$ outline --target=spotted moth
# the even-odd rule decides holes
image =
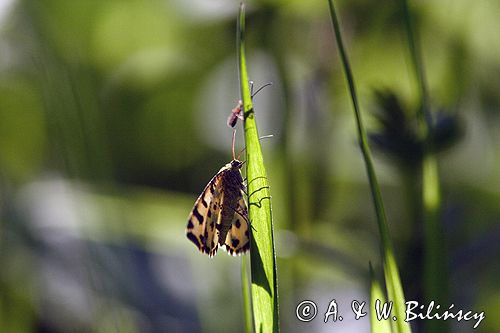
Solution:
[[[219,245],[231,255],[239,255],[244,253],[250,249],[247,205],[244,199],[244,192],[245,188],[240,170],[244,163],[234,158],[231,162],[222,167],[216,175],[212,178],[196,201],[192,210],[189,216],[186,231],[187,238],[192,241],[201,252],[213,257],[216,253]]]

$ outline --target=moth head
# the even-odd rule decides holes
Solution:
[[[238,159],[234,159],[230,162],[231,168],[233,168],[240,169],[244,163],[244,162],[238,160]]]

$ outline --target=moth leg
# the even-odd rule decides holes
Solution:
[[[247,194],[249,198],[253,195],[260,191],[264,189],[270,189],[270,187],[268,186],[264,186],[260,188],[255,190],[249,194]]]
[[[234,212],[241,216],[244,220],[248,222],[248,220],[246,216],[243,214],[245,214],[244,210],[243,212],[241,212],[237,209],[233,208]]]
[[[271,196],[268,196],[260,198],[258,202],[250,202],[249,205],[253,205],[259,208],[263,207],[262,206],[262,200],[266,199],[270,200],[271,198]]]
[[[257,231],[253,226],[252,222],[250,220],[246,220],[247,223],[253,231]]]
[[[262,176],[258,177],[257,177],[251,180],[249,184],[258,179],[268,179],[266,177]]]
[[[257,231],[256,230],[253,226],[251,222],[244,214],[246,213],[244,212],[240,212],[239,210],[235,209],[233,209],[235,212],[236,213],[242,217],[251,228],[253,231]]]

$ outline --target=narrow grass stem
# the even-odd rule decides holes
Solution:
[[[241,266],[242,288],[242,292],[244,309],[244,317],[245,333],[254,333],[253,320],[253,315],[251,298],[250,291],[250,282],[248,278],[247,269],[247,259],[245,255],[241,259]]]
[[[395,312],[398,320],[394,322],[395,331],[400,332],[410,332],[409,324],[404,321],[405,315],[405,304],[404,295],[390,237],[383,203],[376,175],[374,169],[372,161],[366,133],[363,123],[356,92],[354,80],[348,58],[344,47],[339,25],[334,5],[332,0],[328,0],[333,28],[344,71],[348,85],[356,120],[359,143],[364,160],[376,213],[379,231],[381,239],[382,255],[384,262],[384,273],[389,297],[394,303]]]
[[[430,111],[430,107],[428,91],[426,83],[425,74],[421,52],[419,45],[416,41],[416,37],[417,37],[409,5],[407,0],[401,0],[402,9],[410,54],[413,69],[417,83],[420,97],[421,104],[419,110],[418,116],[421,121],[425,121],[425,124],[422,124],[421,129],[423,131],[422,135],[427,135],[432,126],[432,119]]]
[[[386,301],[386,299],[381,284],[376,277],[371,263],[369,263],[369,268],[371,285],[370,290],[370,304],[369,309],[371,309],[370,314],[370,324],[372,333],[391,333],[391,328],[389,320],[379,320],[377,316],[376,306],[379,301],[378,306],[380,310]]]
[[[244,5],[241,4],[240,9],[237,32],[239,74],[241,94],[244,111],[244,124],[247,164],[248,200],[251,237],[251,285],[254,326],[257,332],[279,332],[279,327],[276,256],[274,244],[274,237],[271,208],[271,199],[268,182],[261,149],[250,91],[246,63],[244,34],[245,30],[245,14]]]
[[[424,140],[424,154],[421,167],[422,171],[422,194],[424,233],[424,262],[423,277],[425,301],[435,300],[441,303],[446,302],[448,297],[447,288],[448,275],[446,269],[444,237],[442,228],[440,224],[440,212],[441,200],[438,163],[433,148],[432,136],[433,126],[431,110],[422,56],[418,41],[418,36],[411,13],[408,0],[401,0],[409,50],[416,82],[419,88],[420,100],[420,107],[417,115],[422,136]],[[445,321],[425,321],[426,332],[449,332],[449,327]]]

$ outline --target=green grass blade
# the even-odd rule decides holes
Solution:
[[[380,300],[380,304],[385,304],[386,300],[384,293],[381,286],[374,273],[371,263],[369,265],[371,285],[370,294],[370,313],[371,333],[392,333],[391,326],[389,320],[378,320],[377,315],[375,308],[376,300]]]
[[[344,47],[335,8],[332,0],[328,0],[334,33],[342,62],[352,101],[356,120],[359,143],[364,160],[376,213],[378,226],[381,239],[382,252],[382,256],[384,263],[384,272],[389,299],[394,302],[394,312],[399,320],[392,322],[396,332],[411,332],[409,324],[404,321],[405,315],[405,300],[398,269],[395,258],[391,239],[390,238],[385,211],[378,183],[372,161],[366,133],[363,124],[356,93],[354,81],[349,62]]]
[[[241,266],[242,286],[242,290],[244,310],[244,315],[245,333],[254,333],[253,324],[253,318],[252,305],[250,293],[250,282],[248,278],[247,269],[247,259],[245,255],[241,259]]]
[[[442,304],[448,302],[448,274],[446,261],[444,237],[442,228],[440,224],[440,213],[441,199],[438,164],[432,145],[431,135],[433,126],[431,110],[422,56],[418,41],[417,31],[414,26],[410,8],[407,0],[401,0],[409,50],[416,81],[419,89],[420,101],[421,106],[417,115],[421,135],[425,139],[424,156],[422,163],[422,203],[424,227],[424,265],[423,269],[424,291],[424,302],[434,300]],[[426,321],[424,325],[427,332],[450,332],[450,327],[446,321]]]
[[[279,332],[279,327],[276,259],[273,231],[271,208],[271,200],[266,171],[264,165],[250,92],[245,56],[244,34],[245,28],[245,14],[243,3],[240,7],[238,26],[238,52],[241,95],[244,108],[244,128],[245,134],[249,216],[251,227],[251,275],[252,285],[251,290],[254,315],[254,324],[257,332]]]
[[[423,275],[424,291],[424,301],[429,302],[433,300],[440,304],[446,304],[448,301],[448,277],[445,246],[443,231],[440,218],[440,208],[441,204],[440,189],[437,158],[434,154],[425,154],[422,164],[422,195],[424,227],[424,249],[423,253],[424,259]],[[425,331],[430,333],[435,332],[440,332],[444,333],[450,331],[449,322],[445,321],[440,321],[433,320],[424,322]]]

